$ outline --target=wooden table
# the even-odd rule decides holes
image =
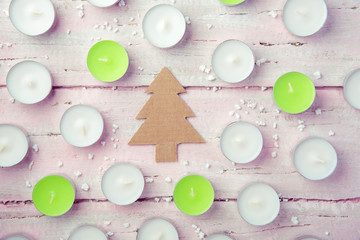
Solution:
[[[360,185],[359,111],[354,109],[344,100],[342,84],[346,75],[360,65],[360,2],[356,0],[326,0],[329,10],[328,20],[324,28],[314,36],[303,38],[293,36],[284,28],[281,18],[281,10],[286,0],[249,0],[236,7],[224,7],[216,0],[177,0],[175,4],[191,21],[184,41],[174,49],[162,50],[151,46],[142,36],[141,19],[149,8],[160,3],[173,4],[174,0],[128,0],[126,6],[101,9],[93,7],[85,1],[53,0],[57,14],[57,24],[52,32],[40,37],[28,37],[15,30],[3,9],[7,10],[10,0],[1,0],[0,5],[0,43],[4,45],[0,50],[0,123],[12,123],[23,127],[28,131],[32,145],[37,144],[40,152],[31,151],[29,158],[15,167],[0,169],[0,237],[16,232],[28,233],[37,239],[66,239],[74,228],[83,224],[93,224],[115,234],[109,239],[134,240],[138,229],[145,220],[154,217],[169,219],[177,228],[181,239],[199,239],[192,225],[197,225],[205,235],[225,231],[234,239],[292,239],[303,234],[312,234],[321,239],[354,240],[360,238]],[[168,66],[188,92],[180,95],[197,116],[188,120],[206,140],[207,144],[184,144],[179,146],[179,163],[158,163],[154,162],[155,146],[128,146],[128,142],[142,122],[134,118],[150,96],[143,92],[163,66]],[[249,79],[239,84],[227,84],[219,80],[208,82],[209,75],[198,70],[200,65],[211,66],[211,54],[218,44],[227,39],[240,39],[252,48],[257,59],[266,59],[265,63],[257,66]],[[48,67],[54,79],[54,88],[47,100],[35,105],[26,105],[11,102],[6,86],[6,75],[11,66],[25,59],[37,60]],[[222,155],[219,145],[219,136],[226,125],[238,118],[230,114],[238,103],[242,110],[236,110],[241,120],[267,124],[259,127],[264,137],[264,148],[259,158],[252,163],[234,166]],[[298,174],[291,161],[291,153],[298,142],[308,136],[318,136],[328,139],[338,151],[339,164],[334,175],[323,181],[308,181]],[[104,148],[100,143],[88,148],[75,148],[66,143],[60,134],[59,121],[65,110],[78,103],[88,104],[98,109],[105,119]],[[146,177],[155,180],[147,185],[141,199],[130,206],[122,207],[109,203],[101,193],[100,182],[103,172],[115,162],[130,162],[139,167]],[[279,217],[271,224],[260,227],[250,226],[237,214],[236,197],[245,185],[256,180],[272,185],[281,195],[281,209]],[[26,187],[26,180],[34,186],[39,179],[53,173],[62,173],[72,178],[77,188],[77,199],[71,211],[60,217],[46,217],[36,210],[31,199],[32,187]],[[299,71],[311,77],[317,87],[316,102],[307,112],[298,115],[278,113],[272,97],[272,85],[279,76],[290,71]],[[103,83],[93,78],[86,67],[86,58],[89,48],[100,39],[113,39],[127,48],[131,62],[127,77],[113,83]],[[176,182],[187,173],[202,174],[214,184],[216,198],[212,209],[202,216],[194,217],[183,215],[172,202],[166,202],[162,197],[170,197]],[[241,104],[241,99],[258,105],[255,109]],[[102,25],[107,21],[112,29],[96,29],[96,25]],[[85,16],[80,19],[78,7],[83,3]],[[324,77],[317,80],[312,74],[319,70]],[[305,131],[299,131],[299,120],[305,121]],[[85,182],[91,187],[87,193],[80,188]],[[274,146],[273,135],[279,135],[278,148]],[[268,14],[274,10],[280,15],[274,19]],[[112,137],[119,140],[117,149],[113,147]],[[113,124],[120,125],[116,133],[112,133]],[[76,171],[82,171],[82,177],[75,177]],[[165,181],[166,176],[172,178],[171,184]],[[315,113],[315,109],[321,109],[321,116]],[[335,132],[335,136],[329,137],[329,131]],[[95,154],[91,161],[87,154]],[[290,220],[296,216],[299,223]],[[277,152],[277,157],[272,157],[272,152]],[[112,221],[109,226],[103,221]],[[111,159],[105,162],[105,155]],[[208,162],[212,167],[206,168]]]

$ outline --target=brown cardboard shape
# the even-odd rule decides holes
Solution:
[[[178,95],[180,93],[186,93],[186,91],[166,67],[165,66],[155,79],[150,85],[145,92],[148,93],[152,93],[152,95],[137,116],[136,119],[146,119],[132,138],[129,143],[129,145],[156,145],[156,162],[170,162],[177,161],[177,145],[181,143],[204,143],[204,140],[186,119],[188,117],[194,117],[195,115],[192,111],[182,100]]]

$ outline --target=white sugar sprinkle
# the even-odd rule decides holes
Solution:
[[[322,113],[322,109],[318,108],[315,110],[315,114],[317,115],[321,115]]]
[[[31,188],[32,186],[32,185],[29,180],[26,180],[26,184],[25,182],[26,187]]]
[[[201,72],[205,72],[206,66],[207,65],[200,65],[199,69]]]
[[[260,113],[263,113],[265,109],[263,106],[260,106],[259,109]]]
[[[104,141],[102,141],[100,142],[102,146],[105,146],[106,144],[106,142]]]
[[[266,123],[261,121],[256,121],[256,125],[259,126],[266,126]]]
[[[275,147],[278,148],[279,148],[279,145],[277,141],[275,141],[274,144]]]
[[[245,104],[245,100],[244,99],[240,99],[240,103],[243,104]]]
[[[110,225],[111,223],[111,221],[104,221],[104,225]]]
[[[32,170],[32,168],[34,163],[33,159],[29,164],[28,168],[30,169],[28,170]]]
[[[208,170],[211,166],[208,162],[205,166]]]
[[[265,91],[269,88],[267,87],[261,87],[262,92],[263,91]]]
[[[126,228],[129,228],[130,226],[130,224],[129,223],[125,223],[122,225]]]
[[[186,166],[190,165],[189,164],[189,161],[186,160],[186,162],[185,160],[183,164]]]
[[[15,99],[13,98],[11,98],[9,99],[10,103],[15,103]]]
[[[216,80],[216,77],[213,75],[209,75],[207,78],[208,81],[212,81]]]
[[[166,177],[165,180],[165,182],[170,183],[172,182],[172,178],[170,177]]]
[[[329,132],[329,136],[334,136],[335,134],[335,132],[331,130]]]
[[[58,167],[62,167],[63,165],[63,164],[60,160],[58,163]]]
[[[236,113],[234,111],[230,111],[229,114],[229,116],[232,116]]]
[[[321,72],[317,71],[313,73],[314,76],[316,80],[318,80],[322,78],[322,76]]]
[[[99,28],[99,24],[98,26],[97,24],[93,26],[94,29],[98,29]]]
[[[211,24],[207,24],[208,31],[209,30],[213,28],[213,25]]]
[[[211,69],[209,68],[207,68],[203,71],[207,74],[209,74],[211,71]]]
[[[296,225],[300,224],[299,223],[298,217],[294,216],[291,217],[291,222]]]
[[[105,156],[104,155],[104,160],[107,161],[109,160],[109,157]]]
[[[168,203],[170,203],[172,201],[172,197],[163,197],[162,199]]]
[[[71,30],[69,29],[67,29],[67,35],[70,35],[71,34]]]
[[[109,237],[114,235],[114,233],[112,232],[107,232],[107,236],[109,236]]]
[[[76,177],[78,177],[82,176],[82,172],[78,170],[74,173]]]
[[[331,234],[329,232],[325,232],[325,235],[329,236]]]
[[[82,184],[81,188],[82,190],[87,192],[87,190],[88,192],[90,188],[88,184],[87,183],[83,183],[85,184]]]
[[[114,28],[113,31],[115,33],[119,32],[119,28]]]
[[[114,147],[115,149],[118,148],[118,144],[114,144]]]
[[[160,199],[156,197],[155,199],[154,197],[155,202],[159,202],[160,200]]]
[[[268,60],[265,58],[260,58],[262,59],[258,59],[256,62],[256,65],[258,66],[262,66],[260,65],[263,64],[267,62]]]
[[[237,104],[234,105],[235,109],[240,110],[241,108],[241,106]]]
[[[235,117],[238,119],[240,119],[240,117],[241,117],[239,113],[235,113]]]
[[[188,25],[191,24],[191,21],[189,16],[185,16],[186,25],[187,23]]]
[[[132,34],[134,36],[136,36],[138,34],[137,31],[133,31]]]
[[[138,69],[139,71],[143,71],[145,69],[143,67],[139,66]]]
[[[278,14],[276,11],[272,10],[273,11],[269,11],[268,14],[270,16],[274,18],[275,18],[279,15]]]
[[[132,22],[136,19],[134,17],[130,17],[129,20],[131,22]]]
[[[273,128],[276,129],[277,127],[277,123],[273,123]]]
[[[120,22],[119,21],[118,18],[113,18],[113,22],[116,23]]]
[[[145,178],[145,182],[147,183],[151,183],[155,181],[154,180],[153,178]]]
[[[37,144],[34,144],[32,147],[33,151],[34,149],[34,152],[38,153],[36,152],[39,152],[39,148]]]
[[[277,141],[279,138],[279,137],[276,133],[274,136],[273,134],[273,139]]]
[[[88,155],[88,159],[91,160],[95,159],[94,158],[94,154],[89,153]]]
[[[271,153],[271,156],[274,158],[278,157],[277,156],[277,152],[275,151]]]
[[[118,88],[115,86],[111,88],[113,89],[112,90],[114,91]]]

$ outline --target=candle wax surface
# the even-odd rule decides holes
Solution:
[[[103,194],[109,201],[118,205],[128,205],[134,203],[141,195],[144,189],[145,184],[143,175],[141,171],[136,167],[130,164],[123,163],[119,163],[110,167],[103,175],[101,185]]]
[[[219,45],[215,50],[212,56],[212,66],[215,74],[222,80],[229,83],[235,83],[240,82],[244,80],[249,77],[253,70],[255,62],[255,58],[251,49],[244,43],[238,40],[227,40]]]
[[[25,34],[31,36],[35,36],[40,35],[46,32],[51,28],[54,23],[55,19],[55,10],[53,5],[50,0],[12,0],[10,4],[9,11],[9,16],[12,23],[16,29]]]
[[[238,210],[242,218],[250,224],[259,226],[268,224],[274,220],[278,215],[280,208],[280,201],[278,195],[274,189],[270,186],[266,184],[262,183],[253,183],[244,188],[239,194],[237,202]]]
[[[221,234],[214,234],[216,235],[212,235],[208,237],[207,236],[205,240],[232,240],[231,238],[225,235]]]
[[[236,5],[241,3],[245,1],[246,0],[219,0],[225,4],[230,5]]]
[[[65,178],[61,176],[55,175],[51,175],[41,179],[35,186],[33,190],[32,196],[35,207],[42,213],[48,216],[59,216],[69,211],[73,204],[75,199],[75,191],[73,186],[71,182]]]
[[[94,108],[90,106],[79,104],[81,105],[75,105],[69,108],[64,114],[62,118],[60,123],[60,127],[61,133],[64,139],[70,144],[77,147],[86,147],[91,145],[95,143],[99,140],[102,135],[104,127],[104,122],[102,117],[100,113]]]
[[[317,32],[322,28],[326,21],[327,17],[327,8],[326,4],[324,0],[287,0],[287,1],[283,9],[283,13],[282,15],[283,21],[287,29],[293,34],[299,36],[308,36],[313,34]]]
[[[153,45],[160,48],[167,48],[175,46],[176,44],[180,42],[184,35],[186,30],[186,24],[185,19],[182,13],[175,7],[170,5],[164,4],[159,5],[155,6],[148,11],[144,17],[142,25],[144,35],[147,40]]]
[[[301,73],[295,72],[291,72],[283,75],[277,80],[274,86],[273,93],[274,99],[278,107],[285,112],[293,114],[297,114],[306,111],[313,103],[315,99],[316,92],[315,87],[313,83],[310,78],[305,75]]]
[[[18,63],[11,68],[7,76],[6,82],[7,88],[11,96],[16,100],[22,103],[28,104],[32,104],[37,103],[43,100],[47,97],[50,92],[52,88],[52,79],[50,74],[46,67],[39,63],[34,61],[24,61],[19,63]]]
[[[136,240],[179,240],[178,234],[176,228],[169,222],[165,220],[161,219],[151,219],[144,223],[139,230],[137,235]]]
[[[214,190],[210,182],[205,178],[201,176],[197,175],[190,175],[183,178],[176,184],[173,195],[174,201],[179,210],[186,214],[191,215],[200,215],[204,213],[209,210],[213,203],[214,199]]]
[[[0,167],[8,167],[13,166],[17,164],[23,160],[27,154],[29,147],[28,138],[22,130],[15,126],[7,124],[0,124]]]
[[[356,69],[356,70],[350,73],[347,77],[344,84],[344,95],[346,99],[350,105],[357,109],[360,109],[360,69]]]
[[[94,226],[86,225],[78,228],[71,234],[68,240],[106,240],[108,239],[104,232]]]
[[[120,1],[118,0],[87,0],[89,3],[97,7],[109,7],[117,3],[118,2]]]
[[[6,237],[2,240],[30,240],[30,239],[24,236],[20,235],[14,235],[12,236]]]
[[[337,165],[337,154],[335,149],[329,142],[324,139],[316,137],[312,137],[301,141],[295,149],[293,156],[293,160],[295,167],[300,174],[307,178],[311,180],[320,180],[325,178],[331,175],[334,171]]]
[[[118,80],[125,75],[129,65],[129,59],[128,55],[126,51],[119,43],[112,41],[108,40],[104,40],[97,43],[93,45],[89,51],[87,59],[87,65],[90,72],[95,78],[101,81],[106,82],[112,82]]]
[[[231,161],[237,163],[248,163],[256,159],[259,155],[263,147],[263,138],[261,133],[257,127],[247,122],[238,121],[232,123],[225,128],[220,138],[220,143],[221,149],[225,157]]]

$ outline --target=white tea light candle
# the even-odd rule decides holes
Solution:
[[[124,163],[120,163],[112,166],[103,174],[101,185],[103,194],[109,201],[118,205],[128,205],[134,203],[141,195],[144,189],[145,184],[143,175],[140,170],[136,167],[132,165]]]
[[[309,36],[319,31],[324,25],[326,21],[327,17],[327,8],[326,4],[324,0],[287,0],[287,1],[284,7],[282,16],[285,27],[293,34],[299,36]]]
[[[255,62],[255,58],[252,51],[249,46],[242,42],[238,40],[227,40],[219,45],[215,50],[212,56],[212,67],[216,75],[221,79],[226,82],[231,83],[235,83],[240,82],[244,80],[249,77],[253,70]]]
[[[266,184],[262,183],[253,183],[244,188],[239,194],[237,202],[238,210],[242,218],[250,224],[259,226],[268,224],[272,222],[278,215],[280,210],[280,201],[278,195],[274,189],[270,186]]]
[[[8,73],[6,80],[7,89],[12,97],[16,100],[22,103],[27,104],[32,104],[37,103],[43,100],[48,96],[51,91],[52,87],[52,79],[50,74],[46,67],[39,63],[34,61],[23,61],[13,66]]]
[[[214,234],[216,235],[212,235],[206,238],[206,240],[232,240],[231,238],[225,235],[221,234]]]
[[[232,123],[225,128],[220,138],[220,146],[223,153],[225,157],[232,161],[236,163],[248,163],[256,159],[259,155],[262,149],[263,145],[263,138],[261,133],[257,127],[251,124],[246,122],[239,121]]]
[[[32,36],[37,36],[46,33],[53,26],[55,19],[55,10],[53,5],[50,0],[12,0],[10,4],[9,11],[9,16],[12,23],[17,30],[27,35]]]
[[[106,240],[108,239],[104,232],[101,230],[93,226],[87,225],[85,225],[78,228],[72,233],[71,234],[68,240]]]
[[[28,153],[29,145],[28,139],[25,133],[19,128],[15,126],[8,124],[0,124],[0,167],[8,167],[16,165],[24,159]]]
[[[179,240],[178,234],[176,228],[169,222],[163,219],[151,219],[144,223],[139,230],[137,235],[136,240]]]
[[[89,3],[97,7],[108,7],[112,6],[120,1],[118,0],[87,0]]]
[[[100,138],[103,132],[104,126],[103,118],[99,112],[95,108],[85,105],[79,105],[73,106],[66,111],[62,117],[60,124],[61,133],[64,139],[70,144],[77,147],[86,147],[91,145],[97,142]]]
[[[344,87],[343,89],[345,98],[349,104],[353,107],[360,110],[360,68],[351,72],[346,78],[344,83]]]
[[[175,7],[170,5],[164,4],[159,5],[155,6],[148,11],[144,17],[142,25],[144,35],[147,40],[153,45],[159,48],[168,48],[174,46],[181,41],[185,33],[186,29],[186,24],[185,19],[182,13]]]
[[[324,139],[317,137],[312,137],[304,140],[298,144],[293,154],[293,160],[295,167],[300,174],[306,178],[313,180],[321,180],[326,178],[331,175],[334,171],[337,165],[337,154],[335,149],[329,142]]]
[[[5,237],[4,240],[30,240],[30,239],[24,236],[20,235],[13,235],[11,236]]]

